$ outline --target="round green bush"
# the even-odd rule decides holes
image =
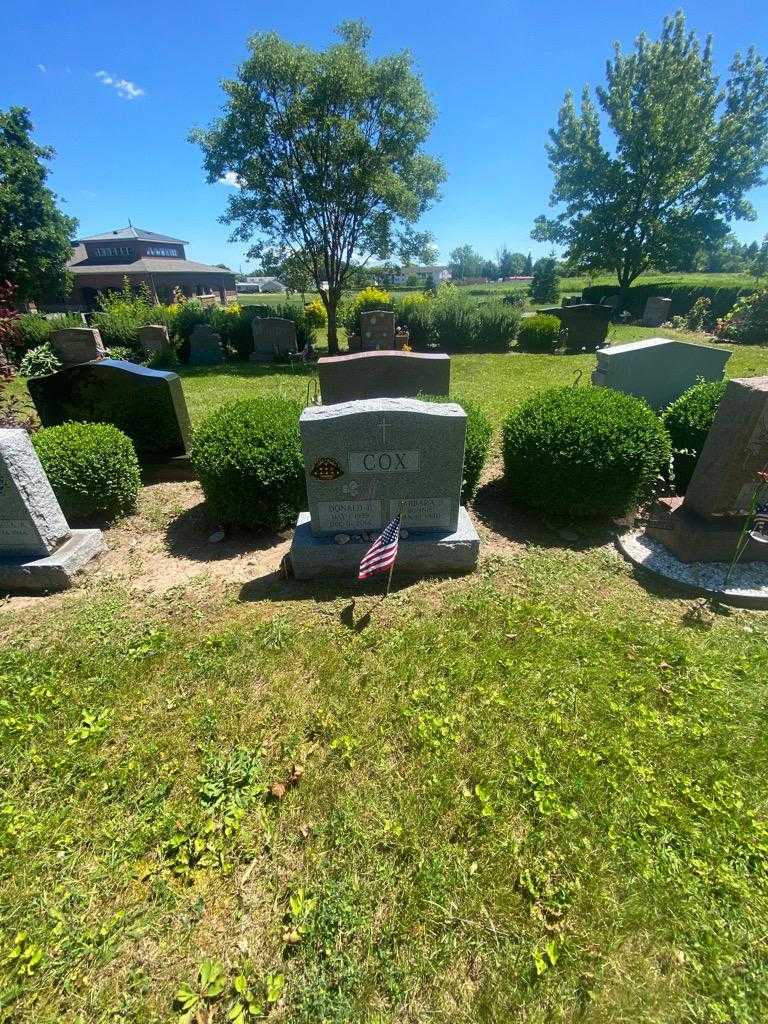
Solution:
[[[542,391],[527,401],[506,420],[503,430],[503,449],[505,480],[512,498],[526,505],[552,513],[580,517],[623,514],[648,497],[663,467],[668,464],[671,452],[670,439],[661,421],[642,400],[609,389],[585,387],[559,387]]]
[[[523,319],[518,332],[518,347],[524,351],[533,352],[552,352],[558,345],[562,328],[561,322],[558,316],[547,314],[537,314]]]
[[[483,411],[473,403],[460,397],[432,396],[418,395],[420,400],[431,402],[455,402],[463,408],[467,415],[463,476],[461,499],[463,504],[474,496],[489,453],[492,434],[492,425]]]
[[[44,428],[32,435],[32,442],[67,519],[79,519],[95,517],[112,519],[134,511],[141,482],[139,465],[133,444],[127,436],[113,425],[96,423],[68,423],[63,425]]]
[[[247,527],[279,529],[293,524],[299,511],[307,507],[306,485],[298,424],[301,408],[297,402],[275,397],[242,400],[222,406],[209,415],[194,434],[191,456],[212,514],[223,523],[236,523]]]
[[[674,463],[675,485],[679,495],[685,492],[727,386],[727,381],[699,382],[686,391],[663,412],[662,420],[670,436],[674,452]]]

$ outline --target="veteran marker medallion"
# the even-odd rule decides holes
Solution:
[[[337,460],[327,456],[318,458],[315,462],[310,474],[314,478],[320,481],[331,481],[343,476],[343,471]]]

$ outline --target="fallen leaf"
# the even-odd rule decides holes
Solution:
[[[279,800],[283,798],[286,792],[286,786],[281,783],[274,783],[269,786],[269,792],[272,797]]]

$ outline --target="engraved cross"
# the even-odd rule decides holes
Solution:
[[[382,438],[382,445],[386,446],[386,423],[383,417],[381,422]]]

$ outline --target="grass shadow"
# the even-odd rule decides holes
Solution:
[[[164,545],[171,555],[201,562],[212,562],[225,560],[255,551],[265,551],[282,543],[289,535],[289,530],[282,534],[275,531],[252,531],[237,527],[227,527],[223,541],[213,543],[208,539],[220,527],[211,516],[206,502],[202,501],[176,516],[166,528]]]

